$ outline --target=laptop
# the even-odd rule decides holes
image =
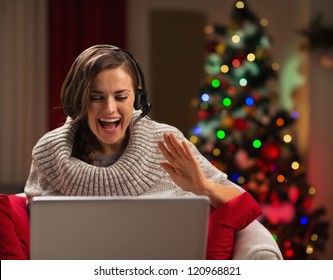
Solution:
[[[51,196],[47,197],[34,197],[30,202],[30,258],[34,260],[175,260],[205,259],[207,232],[210,203],[208,198],[204,196],[178,197],[168,198],[134,197],[74,197]]]

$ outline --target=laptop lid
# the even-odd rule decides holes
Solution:
[[[74,259],[78,260],[83,259],[115,259],[122,260],[133,259],[168,259],[172,260],[183,259],[205,259],[208,219],[210,206],[209,199],[203,196],[165,198],[131,197],[64,197],[52,196],[50,197],[35,197],[30,202],[30,235],[31,241],[30,255],[31,259],[54,259],[65,260]]]

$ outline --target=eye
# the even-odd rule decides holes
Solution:
[[[116,100],[120,101],[124,101],[129,97],[127,95],[116,95],[115,98]]]
[[[104,96],[100,94],[92,93],[90,95],[90,100],[93,101],[102,101],[104,98]]]

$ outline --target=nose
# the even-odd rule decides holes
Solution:
[[[115,99],[111,96],[107,98],[105,104],[105,110],[109,113],[111,113],[115,111],[116,109],[116,103]]]

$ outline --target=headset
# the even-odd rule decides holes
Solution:
[[[134,120],[134,124],[147,115],[150,111],[152,107],[152,103],[148,103],[147,96],[147,91],[146,87],[144,74],[141,66],[137,60],[129,51],[125,50],[113,45],[105,45],[105,47],[107,47],[111,49],[116,51],[120,51],[126,53],[131,59],[137,70],[141,85],[141,89],[139,86],[139,88],[135,90],[135,94],[134,109],[137,110],[141,109],[142,111],[138,118]]]

